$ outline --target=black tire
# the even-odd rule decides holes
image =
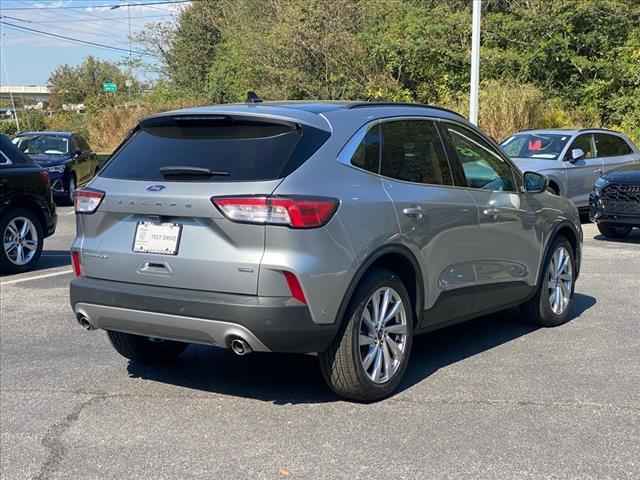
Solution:
[[[630,234],[632,230],[632,226],[623,225],[619,225],[608,223],[598,223],[597,225],[599,230],[601,234],[608,238],[618,239],[622,239],[626,237]]]
[[[564,236],[559,236],[553,242],[545,260],[543,267],[543,271],[536,295],[520,307],[526,321],[533,324],[544,327],[554,327],[566,323],[569,319],[575,287],[576,270],[575,259],[575,253],[571,244]],[[552,258],[554,254],[560,247],[564,247],[568,251],[571,264],[572,278],[570,292],[570,299],[567,307],[559,314],[554,313],[551,306],[548,293],[549,285],[549,269],[552,264]]]
[[[65,206],[74,206],[74,193],[76,189],[77,185],[77,181],[75,175],[71,174],[67,182],[65,193],[63,201]]]
[[[0,217],[0,272],[5,273],[13,274],[25,272],[31,270],[37,263],[42,253],[43,248],[44,230],[41,221],[37,215],[31,210],[23,208],[18,208],[14,209],[10,209]],[[12,221],[19,217],[23,217],[29,219],[36,229],[38,240],[35,254],[25,265],[17,265],[10,260],[4,245],[7,227]]]
[[[319,355],[319,361],[322,374],[330,388],[337,394],[348,399],[363,402],[370,402],[380,400],[392,394],[401,382],[408,364],[412,346],[414,317],[413,308],[405,286],[398,276],[392,272],[381,269],[376,269],[366,274],[350,301],[342,323],[342,329],[328,350]],[[361,316],[371,296],[381,287],[391,287],[399,296],[405,308],[407,327],[404,354],[394,374],[384,383],[375,383],[367,375],[361,361],[359,340]]]
[[[168,363],[173,361],[187,348],[188,344],[186,343],[164,340],[153,340],[147,337],[125,333],[112,331],[107,331],[108,337],[112,345],[117,352],[124,357],[133,361],[138,361],[142,363],[151,364]]]

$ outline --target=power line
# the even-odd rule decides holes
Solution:
[[[27,27],[10,23],[5,21],[0,21],[0,23],[8,27],[21,31],[42,35],[77,43],[120,52],[129,54],[130,50],[125,48],[116,47],[109,45],[66,36]],[[149,52],[139,51],[135,50],[130,52],[139,55],[143,55],[157,58],[157,56]]]
[[[98,18],[92,17],[90,18],[82,18],[66,20],[62,23],[66,24],[69,23],[92,23],[108,21],[122,22],[127,19],[122,17],[112,18]],[[0,18],[4,18],[31,24],[36,24],[40,25],[49,24],[61,24],[60,20],[32,20],[8,16],[9,15],[0,15]],[[151,19],[174,17],[174,14],[165,14],[163,15],[154,15],[131,17],[132,20]]]
[[[160,5],[166,5],[190,3],[195,0],[163,0],[161,1],[157,1],[142,3],[132,3],[100,5],[88,5],[82,6],[78,5],[56,6],[46,7],[42,6],[32,7],[4,7],[3,11],[15,11],[38,10],[58,10],[79,9],[83,9],[106,8],[111,9],[114,7],[130,7]]]

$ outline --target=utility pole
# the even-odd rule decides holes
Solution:
[[[480,40],[481,18],[481,10],[482,4],[481,0],[472,0],[473,4],[472,23],[472,41],[471,64],[470,98],[469,113],[469,121],[476,126],[478,123],[479,99],[479,78],[480,56]]]

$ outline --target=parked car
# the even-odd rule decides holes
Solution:
[[[47,172],[36,164],[16,148],[8,137],[0,134],[0,232],[2,243],[0,250],[0,273],[19,273],[31,269],[38,261],[41,255],[44,239],[55,232],[57,217]]]
[[[361,103],[278,103],[272,104],[217,106],[182,110],[150,117],[140,123],[86,189],[76,192],[77,234],[71,249],[76,277],[70,285],[70,302],[80,324],[89,329],[105,329],[115,349],[128,359],[150,363],[172,360],[191,343],[217,345],[241,355],[252,351],[318,353],[323,376],[337,394],[359,401],[373,401],[389,395],[398,387],[408,363],[414,335],[520,304],[526,317],[540,326],[555,326],[567,321],[580,266],[582,233],[578,211],[568,199],[547,192],[546,177],[532,171],[522,175],[496,144],[457,114],[440,108],[416,105]]]
[[[629,235],[634,227],[640,227],[640,165],[626,165],[601,177],[595,182],[593,193],[590,196],[590,218],[597,226],[600,232],[606,237],[620,239]]]
[[[630,139],[622,133],[601,129],[562,130],[555,129],[533,130],[518,132],[501,143],[503,150],[522,171],[536,171],[549,177],[549,188],[555,193],[567,197],[573,201],[578,208],[585,210],[589,208],[589,195],[597,178],[621,166],[640,163],[640,152]]]
[[[98,157],[91,149],[86,140],[80,135],[69,132],[21,132],[15,136],[13,141],[19,149],[48,171],[51,181],[53,192],[56,199],[69,204],[73,204],[73,196],[77,187],[85,185],[95,174],[99,168]]]

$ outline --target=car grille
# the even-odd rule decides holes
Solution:
[[[613,212],[623,214],[640,214],[640,185],[624,185],[612,184],[605,187],[602,192],[601,197],[608,212]]]

